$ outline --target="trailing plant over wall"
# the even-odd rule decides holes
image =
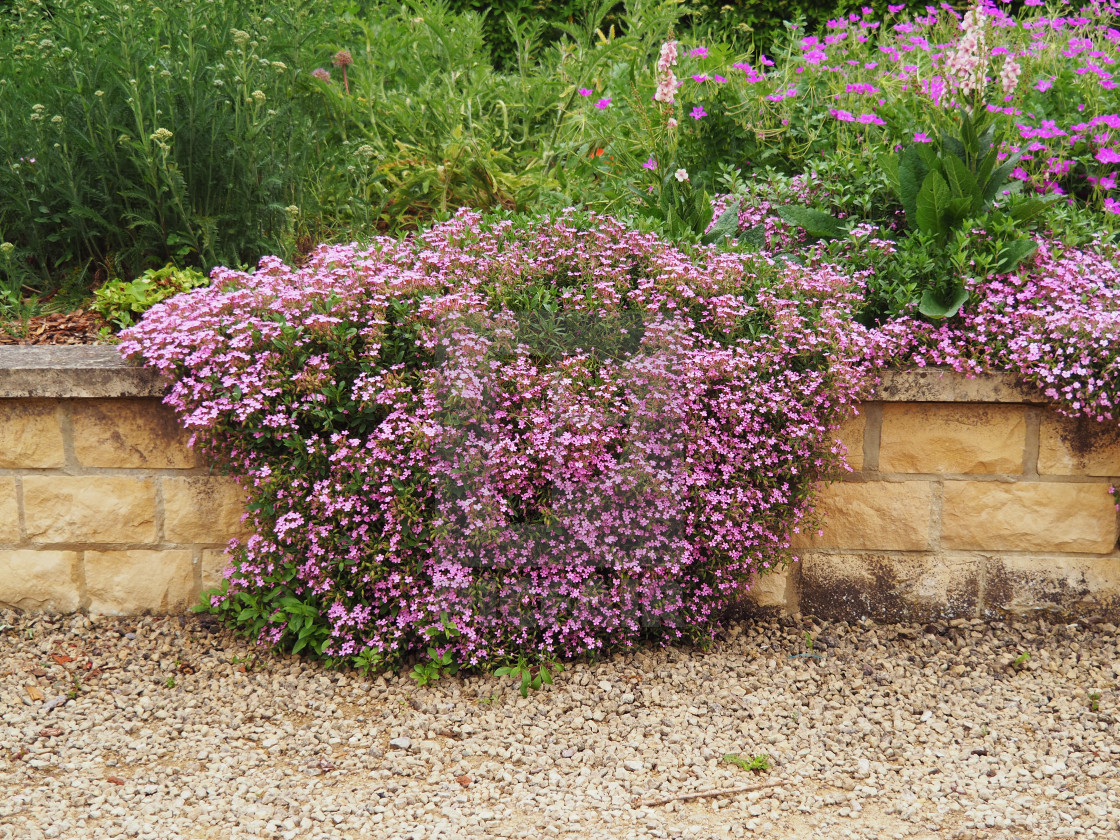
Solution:
[[[802,270],[703,246],[687,252],[604,217],[568,213],[551,220],[490,220],[465,212],[412,239],[320,248],[300,271],[268,257],[253,274],[216,269],[212,286],[161,303],[125,335],[124,351],[175,378],[167,399],[205,447],[246,478],[254,536],[233,547],[229,587],[211,602],[230,622],[272,644],[366,667],[392,666],[426,651],[435,669],[604,652],[647,640],[703,640],[751,576],[789,561],[789,539],[811,506],[812,483],[838,464],[831,433],[863,389],[873,336],[851,320],[859,290],[835,270]]]

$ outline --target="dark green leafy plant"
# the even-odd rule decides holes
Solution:
[[[925,280],[918,309],[927,317],[939,319],[954,316],[969,297],[961,270],[971,264],[970,234],[973,228],[987,229],[990,222],[1003,229],[1004,235],[996,244],[992,271],[1009,273],[1038,248],[1027,236],[1009,231],[993,208],[999,196],[1016,192],[1021,183],[1007,180],[1020,158],[1013,154],[1000,164],[998,155],[1003,138],[982,108],[961,108],[958,137],[944,131],[934,143],[912,143],[897,155],[883,155],[879,161],[903,207],[910,232],[924,234],[937,274]],[[1047,203],[1040,198],[1010,203],[1006,213],[1020,228],[1046,209]]]
[[[494,676],[508,676],[519,684],[519,691],[522,697],[527,697],[530,690],[540,690],[544,684],[551,685],[553,681],[552,672],[562,672],[563,666],[558,662],[554,661],[531,665],[525,657],[521,656],[513,665],[498,667],[494,672]]]
[[[111,280],[95,291],[92,308],[98,312],[118,330],[126,328],[134,324],[144,312],[163,300],[182,292],[208,285],[210,281],[204,274],[192,269],[180,269],[170,264],[160,269],[150,269],[132,281],[117,279]]]

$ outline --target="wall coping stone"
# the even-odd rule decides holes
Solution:
[[[116,345],[23,346],[0,345],[0,398],[80,398],[159,397],[165,393],[165,384],[156,372],[122,358]],[[951,402],[1044,404],[1048,401],[1039,389],[1020,382],[1012,373],[997,373],[971,378],[950,369],[927,368],[907,371],[886,371],[867,401],[898,402]]]
[[[36,346],[0,345],[0,398],[89,398],[162,397],[165,391],[165,385],[158,373],[122,358],[116,345],[82,345]]]

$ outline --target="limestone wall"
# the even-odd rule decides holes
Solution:
[[[889,375],[840,435],[854,471],[822,490],[820,529],[797,535],[799,563],[756,582],[749,599],[758,607],[844,618],[916,619],[1016,614],[1097,615],[1120,618],[1120,521],[1108,486],[1120,483],[1120,431],[1062,417],[1007,376],[969,380],[955,374],[929,371]],[[0,347],[0,604],[32,610],[120,613],[181,611],[195,602],[201,589],[217,585],[227,540],[240,534],[243,497],[235,482],[197,462],[171,412],[158,402],[163,386],[151,374],[120,362],[113,347],[39,348]]]
[[[215,474],[197,461],[171,411],[160,404],[158,381],[120,365],[112,348],[3,348],[0,354],[0,604],[31,610],[62,612],[82,610],[106,614],[180,611],[197,602],[199,590],[217,585],[227,542],[242,531],[243,494],[232,479]]]
[[[1057,616],[1120,616],[1120,553],[1117,549],[1119,515],[1109,485],[1120,485],[1120,429],[1066,418],[1005,376],[970,381],[952,373],[928,372],[888,375],[876,395],[841,432],[853,471],[824,489],[819,505],[821,528],[800,535],[795,543],[802,561],[771,580],[761,580],[753,598],[759,604],[830,617],[868,616],[883,619],[1025,615],[1051,613]]]

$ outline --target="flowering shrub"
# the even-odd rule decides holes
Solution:
[[[839,463],[831,432],[859,396],[878,344],[851,319],[860,289],[837,271],[800,269],[705,248],[687,253],[605,217],[573,215],[532,222],[489,221],[465,212],[411,240],[321,248],[301,270],[268,257],[253,274],[218,268],[210,286],[160,304],[126,334],[123,350],[175,378],[167,399],[202,445],[242,475],[251,495],[252,538],[232,546],[228,589],[212,601],[230,620],[268,642],[370,667],[390,666],[426,647],[465,665],[515,659],[519,654],[569,656],[629,646],[641,639],[702,639],[751,577],[789,561],[789,538],[810,509],[812,483]]]

